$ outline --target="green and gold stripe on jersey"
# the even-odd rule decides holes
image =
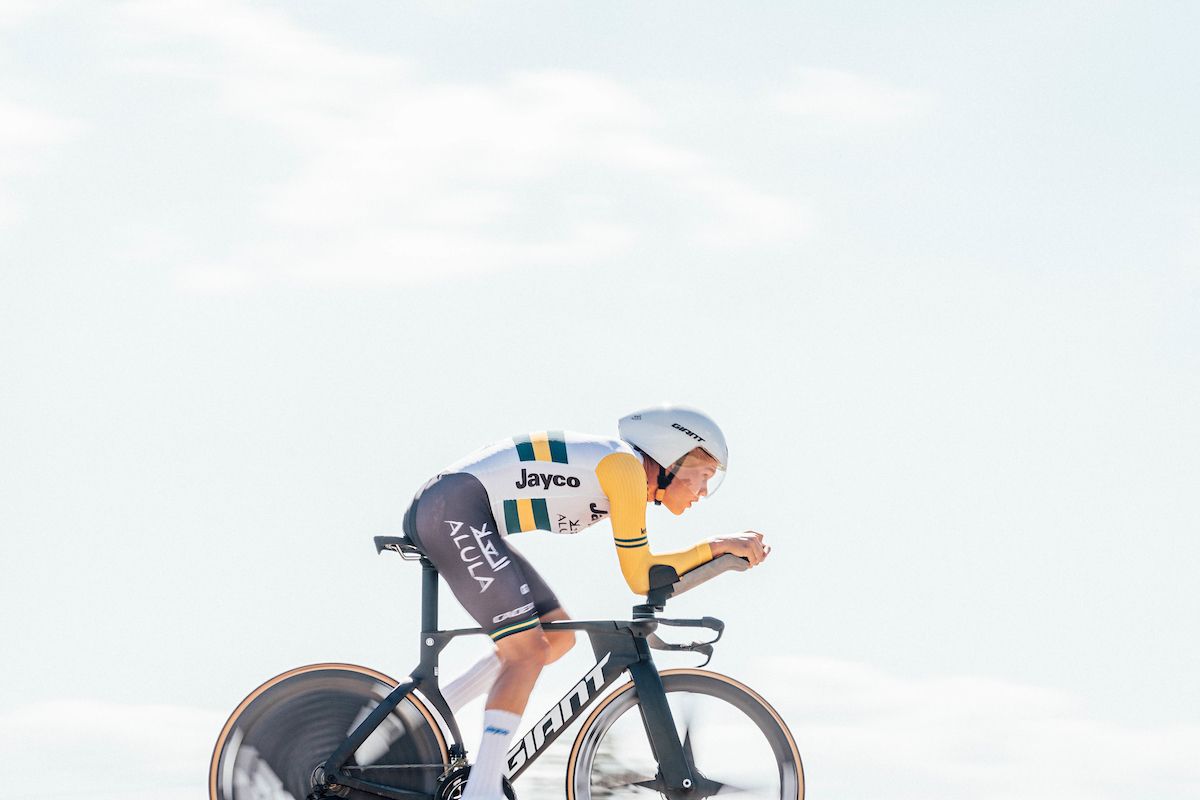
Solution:
[[[503,627],[489,634],[493,641],[497,641],[507,636],[534,628],[540,623],[540,619],[536,616],[531,619]]]
[[[542,498],[525,498],[512,500],[504,500],[503,505],[506,529],[509,533],[524,532],[534,530],[552,531],[546,499]]]
[[[538,461],[552,462],[564,464],[568,463],[567,450],[563,431],[543,431],[522,435],[514,436],[513,440],[521,462]]]
[[[636,548],[648,545],[648,538],[645,534],[640,536],[631,538],[622,538],[614,536],[614,542],[618,548]]]

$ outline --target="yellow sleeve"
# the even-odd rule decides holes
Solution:
[[[643,594],[649,591],[649,571],[651,566],[663,564],[673,567],[680,575],[712,559],[711,548],[706,541],[686,550],[653,555],[649,549],[646,531],[646,507],[648,486],[642,463],[636,456],[626,453],[613,453],[603,458],[596,468],[596,474],[610,504],[609,514],[622,573],[633,592]]]

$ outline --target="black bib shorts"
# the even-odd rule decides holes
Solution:
[[[432,562],[464,608],[495,641],[519,632],[539,627],[539,617],[561,607],[558,599],[525,558],[499,533],[486,490],[476,477],[467,473],[449,473],[436,476],[418,491],[404,517],[404,532]]]

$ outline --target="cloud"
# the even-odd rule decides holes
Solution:
[[[51,0],[5,0],[0,5],[0,29],[21,24],[39,12],[43,13],[59,5]]]
[[[777,109],[824,127],[842,130],[847,128],[866,129],[885,128],[910,123],[929,113],[934,105],[934,96],[926,90],[900,88],[862,75],[833,69],[805,68],[796,71],[790,86],[774,94],[772,101]]]
[[[975,677],[905,678],[866,665],[818,658],[781,658],[771,661],[759,688],[791,722],[808,770],[810,789],[837,796],[972,800],[1056,800],[1151,797],[1160,799],[1194,797],[1200,785],[1200,764],[1194,756],[1200,746],[1200,725],[1131,726],[1094,718],[1067,692]]]
[[[82,126],[78,121],[54,114],[38,107],[25,98],[42,95],[36,88],[22,85],[14,68],[0,69],[0,229],[15,222],[22,213],[15,179],[37,173],[47,155],[55,148],[78,134]],[[0,31],[7,35],[33,18],[56,10],[60,3],[49,1],[42,3],[23,0],[0,3]]]
[[[53,147],[67,141],[78,132],[80,126],[76,122],[0,97],[0,226],[11,223],[21,215],[14,189],[6,184],[18,176],[36,173],[42,160]]]
[[[593,73],[559,70],[513,72],[488,81],[456,82],[429,80],[402,57],[355,51],[301,29],[283,14],[222,3],[138,2],[123,8],[137,45],[123,68],[213,88],[220,112],[260,124],[294,162],[285,176],[260,189],[253,210],[264,234],[230,253],[191,264],[180,273],[185,287],[230,291],[272,281],[339,284],[412,283],[528,265],[566,266],[610,260],[670,226],[669,235],[735,247],[796,239],[806,231],[806,214],[800,203],[756,189],[702,154],[665,140],[655,109],[624,84]],[[672,206],[677,223],[649,226],[645,212]]]

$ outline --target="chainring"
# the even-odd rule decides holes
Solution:
[[[438,788],[435,796],[436,800],[460,800],[465,789],[471,768],[470,766],[464,766],[450,771],[439,781]],[[502,779],[502,784],[505,795],[508,800],[516,800],[516,795],[507,777]]]

